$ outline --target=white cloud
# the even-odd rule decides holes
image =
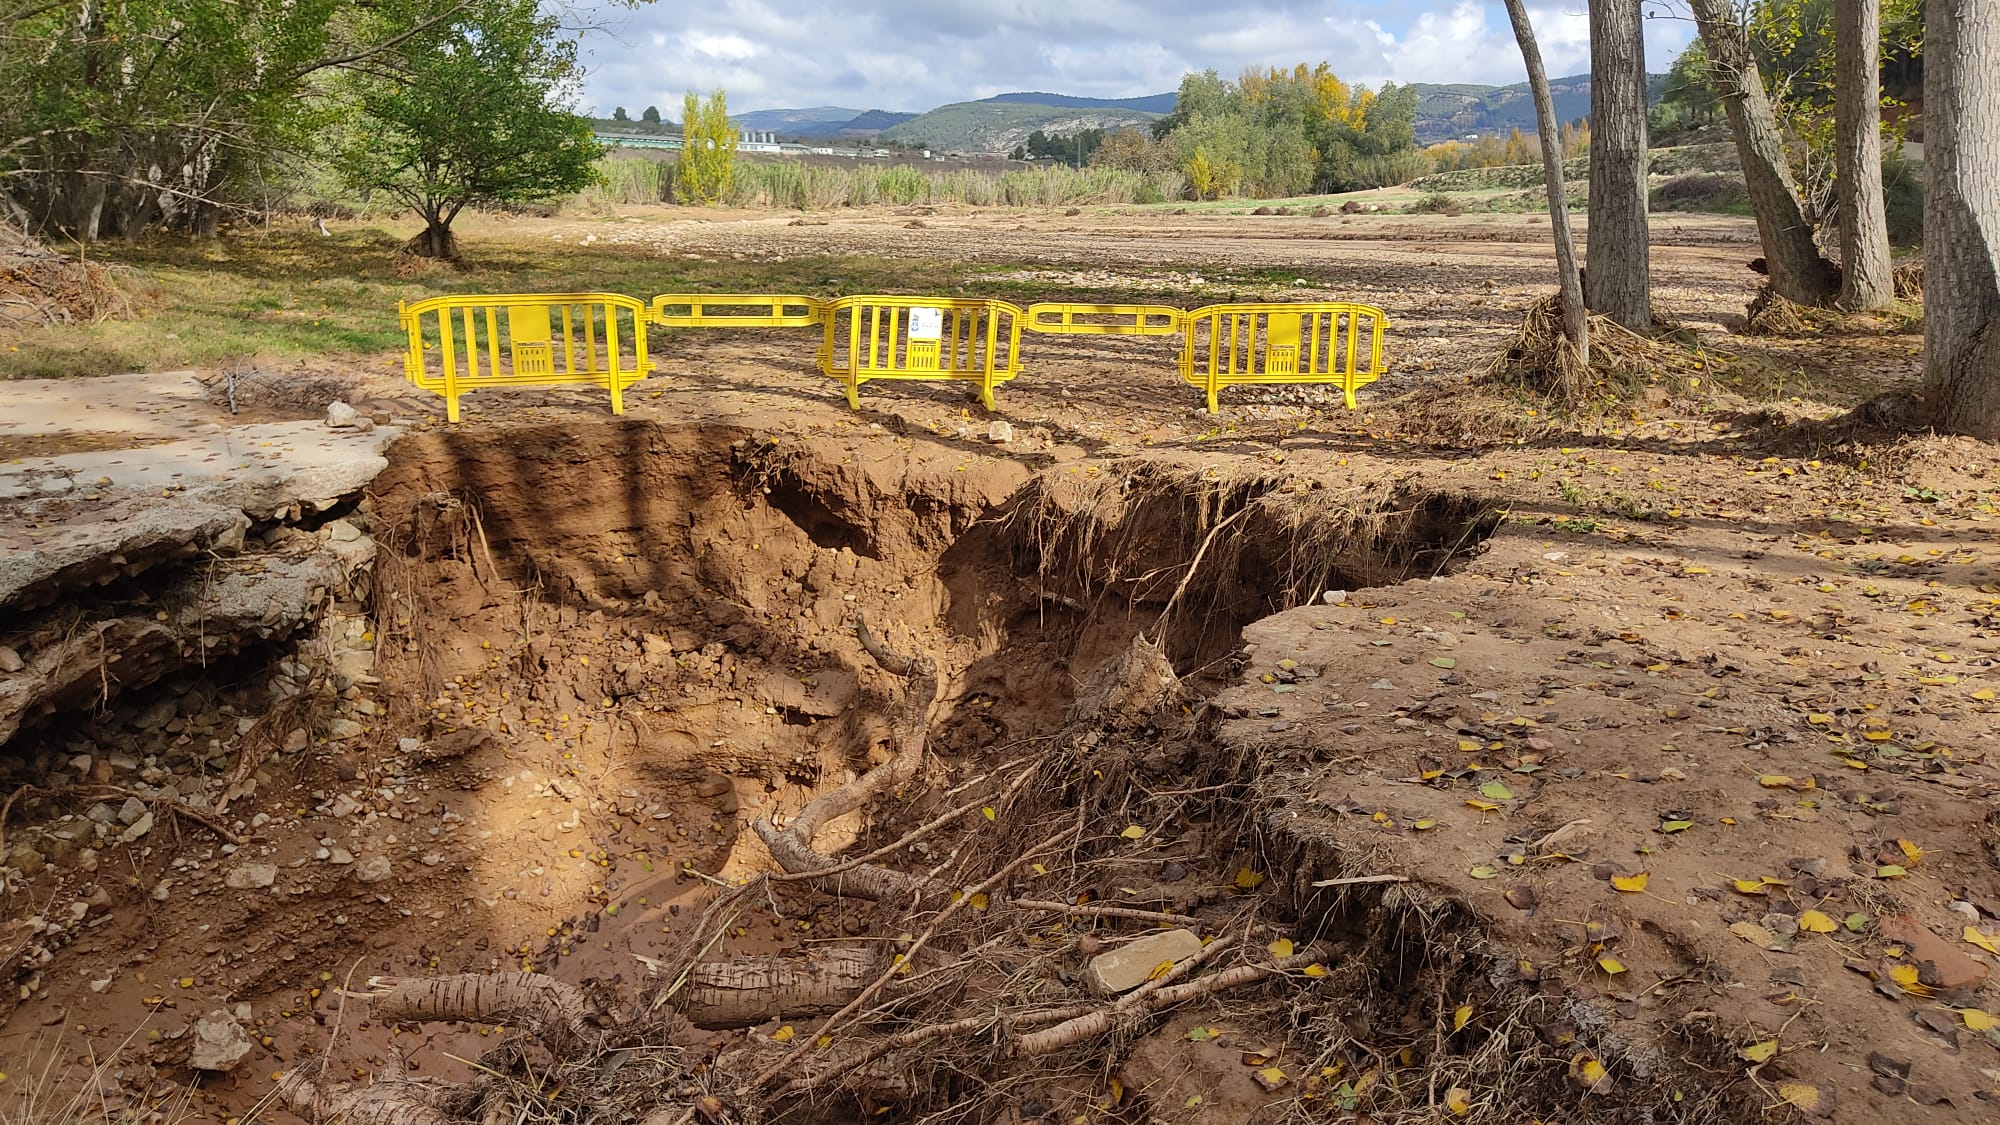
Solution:
[[[938,0],[725,0],[701,5],[647,5],[614,11],[610,32],[587,41],[586,102],[607,113],[612,106],[678,105],[682,91],[723,87],[737,110],[825,105],[922,111],[940,104],[1023,89],[1107,97],[1139,96],[1172,90],[1185,73],[1211,68],[1231,78],[1247,67],[1326,62],[1351,81],[1512,83],[1525,74],[1503,8],[1485,0],[1243,0],[1224,6],[1209,0]],[[1588,68],[1588,34],[1581,0],[1549,0],[1531,11],[1551,75],[1575,74]],[[1655,20],[1648,25],[1649,69],[1663,72],[1691,33],[1683,21]]]

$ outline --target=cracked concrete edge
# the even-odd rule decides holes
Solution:
[[[120,694],[147,686],[190,661],[226,656],[250,644],[287,637],[309,624],[323,605],[338,592],[350,588],[355,574],[373,560],[376,544],[365,538],[342,543],[322,542],[307,554],[293,557],[263,555],[184,575],[154,601],[163,608],[152,616],[130,614],[97,620],[51,644],[34,649],[21,671],[0,677],[0,748],[26,723],[64,709],[101,705]]]

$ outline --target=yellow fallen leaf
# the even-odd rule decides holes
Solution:
[[[1649,881],[1649,872],[1640,872],[1629,876],[1613,876],[1610,880],[1613,887],[1621,893],[1639,893],[1645,890]]]
[[[1863,732],[1864,739],[1871,742],[1888,742],[1893,736],[1889,730],[1874,729]],[[1817,1089],[1813,1087],[1804,1087],[1808,1089]]]
[[[1979,701],[1986,702],[1990,702],[2000,699],[2000,693],[1996,693],[1993,689],[1982,689],[1971,693],[1970,698]]]
[[[1749,921],[1739,921],[1730,925],[1729,929],[1731,933],[1760,948],[1769,949],[1775,940],[1775,936],[1770,930]]]
[[[1315,963],[1305,966],[1302,971],[1305,976],[1316,978],[1326,976],[1328,971],[1324,965]]]
[[[1801,930],[1816,933],[1832,933],[1838,930],[1839,924],[1830,916],[1818,910],[1807,910],[1798,915],[1798,923]]]
[[[1792,778],[1786,775],[1766,774],[1759,777],[1759,784],[1765,788],[1790,788],[1794,783]]]
[[[1468,806],[1472,807],[1482,812],[1490,812],[1500,809],[1501,805],[1491,801],[1474,798],[1467,798],[1465,802]]]
[[[1809,1116],[1818,1117],[1829,1117],[1833,1111],[1833,1100],[1831,1094],[1817,1086],[1795,1082],[1778,1083],[1777,1089],[1780,1099]]]
[[[1990,953],[2000,954],[2000,945],[1996,945],[1996,935],[1989,935],[1980,930],[1977,926],[1967,925],[1964,929],[1963,934],[1964,940],[1981,948]]]
[[[970,906],[976,910],[987,910],[990,904],[990,899],[987,893],[974,893],[970,899]]]
[[[1608,1069],[1598,1060],[1584,1055],[1578,1055],[1571,1060],[1571,1075],[1585,1087],[1587,1091],[1602,1093],[1607,1090]]]
[[[1171,972],[1174,967],[1174,960],[1163,960],[1152,969],[1147,978],[1148,981],[1158,980]]]
[[[1252,890],[1258,887],[1267,878],[1264,874],[1245,867],[1239,869],[1234,881],[1235,887],[1245,890]]]
[[[1963,1009],[1959,1013],[1967,1029],[1983,1032],[1992,1030],[2000,1026],[2000,1020],[1980,1009]]]
[[[1124,838],[1130,840],[1137,840],[1142,838],[1148,833],[1146,828],[1136,825],[1131,825],[1124,829],[1120,834]]]
[[[1288,938],[1281,938],[1268,944],[1268,949],[1274,957],[1281,958],[1291,957],[1294,953],[1294,942]]]
[[[1766,1062],[1777,1054],[1779,1042],[1775,1039],[1750,1044],[1738,1052],[1743,1059],[1756,1063]]]
[[[776,1042],[788,1042],[795,1036],[795,1030],[790,1024],[782,1027],[769,1037]]]
[[[990,821],[996,821],[996,811],[991,807],[982,807],[981,811],[983,816]]]
[[[1921,847],[1909,840],[1899,838],[1895,842],[1908,861],[1902,866],[1909,867],[1915,867],[1923,857],[1924,853]]]
[[[1814,725],[1831,725],[1835,720],[1833,715],[1825,713],[1809,713],[1807,717],[1809,722]]]
[[[1422,831],[1426,831],[1433,828],[1438,824],[1438,820],[1434,818],[1420,818],[1414,822],[1412,826],[1415,830]]]
[[[1454,1031],[1462,1030],[1467,1024],[1474,1014],[1474,1005],[1467,1004],[1458,1006],[1454,1011],[1453,1026]]]
[[[1618,959],[1608,955],[1598,958],[1597,962],[1604,971],[1613,976],[1627,971],[1627,967]]]
[[[1451,1087],[1445,1095],[1445,1105],[1454,1116],[1463,1117],[1468,1115],[1471,1111],[1470,1093],[1466,1089],[1459,1087]]]

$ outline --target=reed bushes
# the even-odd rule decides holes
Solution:
[[[1059,166],[1042,169],[1000,171],[962,167],[931,170],[898,163],[841,167],[793,161],[738,161],[725,205],[811,211],[845,206],[962,204],[971,206],[1064,207],[1097,204],[1157,203],[1184,196],[1184,178],[1175,172],[1144,173],[1104,167],[1074,168]],[[674,202],[676,162],[647,155],[614,154],[599,161],[600,181],[572,198],[572,204],[596,211],[620,205]]]

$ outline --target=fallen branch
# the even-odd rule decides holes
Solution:
[[[1355,876],[1311,882],[1310,886],[1317,888],[1338,887],[1371,884],[1404,883],[1409,881],[1407,876],[1396,874],[1377,874],[1375,875]]]
[[[772,873],[766,876],[772,883],[815,879],[840,874],[902,850],[938,829],[984,806],[1000,804],[1017,792],[1037,773],[1035,765],[1031,765],[997,798],[982,797],[954,808],[913,829],[895,841],[867,853],[819,870]]]
[[[1008,904],[1017,908],[1036,911],[1062,913],[1077,917],[1102,917],[1176,924],[1196,924],[1199,920],[1190,915],[1111,905],[1085,904],[1068,904],[1052,901],[1015,899]]]
[[[1046,1054],[1114,1030],[1122,1023],[1186,1001],[1324,961],[1332,951],[1330,943],[1315,943],[1300,953],[1262,965],[1238,965],[1188,983],[1174,983],[1201,963],[1216,947],[1226,944],[1229,939],[1219,938],[1157,981],[1147,983],[1116,1002],[1016,1040],[1011,1052],[1017,1057],[1033,1057]]]

